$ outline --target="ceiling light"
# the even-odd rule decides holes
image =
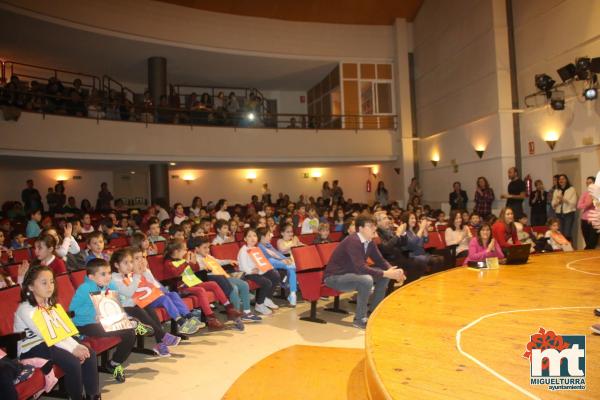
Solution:
[[[176,166],[176,163],[174,162],[170,162],[169,165],[172,166]]]
[[[254,121],[255,119],[255,114],[251,112],[247,114],[246,118],[250,121]]]

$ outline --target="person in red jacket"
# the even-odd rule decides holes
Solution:
[[[501,210],[498,220],[492,225],[492,234],[495,241],[499,244],[501,248],[505,248],[521,244],[518,238],[516,228],[514,222],[514,213],[512,209],[508,207]]]
[[[200,283],[191,287],[183,283],[179,290],[181,293],[188,293],[196,298],[200,304],[200,308],[205,315],[207,320],[207,326],[213,330],[219,330],[225,327],[216,317],[210,307],[206,292],[209,291],[213,293],[217,301],[221,303],[225,308],[228,319],[235,321],[235,325],[238,330],[243,330],[243,324],[240,319],[242,313],[235,309],[225,294],[217,283],[212,281]],[[165,251],[164,262],[165,272],[169,273],[174,276],[181,276],[188,267],[194,272],[199,270],[199,266],[193,262],[194,259],[193,254],[188,252],[186,244],[184,240],[175,239],[169,243]]]
[[[43,234],[35,240],[35,250],[36,258],[40,261],[41,265],[51,268],[55,276],[67,272],[66,264],[61,258],[56,256],[55,252],[57,244],[56,238],[49,234]]]

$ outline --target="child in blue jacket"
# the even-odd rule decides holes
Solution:
[[[289,287],[290,293],[287,298],[289,303],[292,307],[296,306],[297,298],[296,299],[297,286],[296,267],[291,257],[286,256],[272,246],[271,241],[273,235],[271,231],[266,228],[260,228],[256,230],[259,241],[258,246],[267,259],[275,269],[287,271],[287,277],[289,281]]]
[[[70,305],[70,311],[74,312],[74,316],[72,319],[81,334],[86,336],[107,337],[117,337],[121,339],[114,352],[112,358],[104,367],[113,374],[114,378],[119,382],[124,382],[125,378],[124,369],[122,365],[126,360],[130,354],[135,343],[135,333],[134,329],[125,329],[106,332],[103,326],[98,322],[95,308],[90,294],[95,292],[112,291],[117,292],[117,288],[111,281],[111,269],[109,263],[103,259],[97,258],[89,261],[86,266],[87,274],[83,283],[78,287]]]

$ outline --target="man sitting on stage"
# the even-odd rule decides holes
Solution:
[[[357,291],[357,305],[353,326],[362,329],[366,329],[367,319],[367,309],[369,297],[374,286],[374,297],[371,303],[371,312],[375,309],[384,297],[386,288],[390,279],[402,282],[406,279],[403,270],[391,265],[385,260],[372,240],[375,236],[376,228],[376,222],[371,215],[362,214],[356,218],[355,223],[357,232],[350,235],[339,244],[332,255],[324,273],[326,285],[338,291]],[[366,265],[369,258],[374,262],[373,268]]]

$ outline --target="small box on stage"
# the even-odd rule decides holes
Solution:
[[[479,269],[498,269],[499,267],[499,262],[498,258],[494,257],[489,257],[491,258],[486,258],[485,261],[469,261],[466,265],[470,268],[481,270]]]

